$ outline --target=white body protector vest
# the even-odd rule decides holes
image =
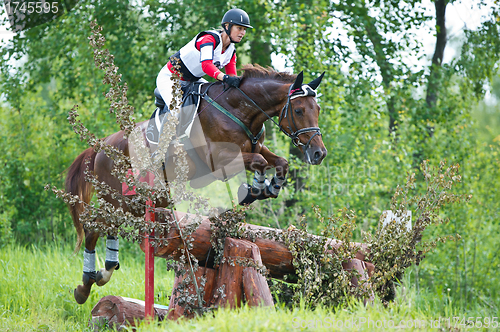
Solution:
[[[220,32],[213,30],[201,32],[188,43],[180,49],[180,58],[182,62],[192,75],[199,78],[205,75],[201,66],[201,61],[207,59],[201,59],[201,52],[195,48],[197,40],[207,34],[213,35],[215,37],[217,45],[213,51],[213,55],[212,60],[215,66],[220,69],[224,68],[230,61],[235,51],[235,48],[232,42],[223,54],[222,51],[222,46],[223,48]]]

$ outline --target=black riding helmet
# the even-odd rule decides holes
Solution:
[[[240,9],[231,9],[225,13],[222,19],[221,24],[226,33],[229,37],[232,43],[237,43],[232,40],[230,36],[230,31],[233,25],[234,24],[242,26],[248,28],[254,28],[250,24],[250,20],[248,14],[244,11]],[[229,23],[227,28],[225,27],[224,23]]]

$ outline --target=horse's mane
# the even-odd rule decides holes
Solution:
[[[281,81],[285,83],[294,83],[297,75],[286,72],[280,72],[276,71],[270,67],[265,68],[257,64],[253,65],[252,64],[248,64],[242,67],[243,72],[242,78],[263,78],[277,80]]]

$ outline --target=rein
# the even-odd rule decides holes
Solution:
[[[219,104],[213,99],[208,95],[208,91],[211,86],[218,82],[212,82],[207,88],[204,92],[199,95],[211,105],[222,113],[224,114],[232,120],[242,128],[250,139],[251,140],[252,148],[251,152],[253,153],[258,142],[264,132],[265,127],[263,126],[259,133],[255,137],[249,128],[239,119]],[[220,95],[215,98],[218,98],[223,93],[228,90],[226,88]]]

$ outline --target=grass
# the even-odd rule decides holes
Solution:
[[[125,245],[126,250],[120,252],[121,268],[113,274],[111,281],[103,287],[94,286],[90,297],[84,305],[77,305],[73,298],[73,290],[77,284],[81,282],[82,254],[73,256],[70,248],[62,248],[54,246],[44,248],[11,246],[0,249],[0,331],[91,331],[88,324],[92,307],[105,295],[117,295],[144,300],[144,254],[134,246]],[[471,305],[467,311],[458,307],[449,296],[439,297],[427,291],[421,291],[418,295],[414,288],[399,287],[397,300],[385,308],[378,302],[366,307],[357,300],[342,308],[319,308],[313,311],[301,306],[290,310],[278,304],[275,309],[243,307],[237,310],[221,310],[197,319],[179,322],[163,322],[159,324],[140,324],[138,331],[248,331],[302,331],[306,330],[323,331],[361,331],[384,330],[394,325],[394,330],[445,331],[478,330],[468,328],[459,321],[455,322],[453,318],[481,317],[480,321],[485,322],[485,317],[499,316],[497,308],[481,306],[480,304]],[[173,274],[166,271],[164,261],[156,258],[155,267],[155,293],[157,297],[156,303],[167,305],[173,282]],[[447,327],[447,322],[441,320],[441,328],[434,328],[439,317],[450,319],[451,328]],[[98,267],[103,265],[103,258],[98,256]],[[101,242],[97,254],[104,252]],[[487,331],[500,330],[490,326]]]
[[[144,300],[144,254],[136,250],[120,253],[121,268],[114,272],[111,281],[103,287],[93,286],[90,297],[84,305],[78,305],[73,299],[73,289],[81,282],[82,270],[82,254],[72,255],[72,248],[60,248],[56,246],[45,248],[37,248],[33,246],[28,248],[16,247],[9,247],[0,249],[0,331],[82,331],[86,330],[92,307],[97,303],[99,299],[107,295],[119,295]],[[160,298],[157,303],[168,305],[168,299],[166,295],[172,290],[173,274],[166,272],[164,260],[156,259],[155,264],[155,292]],[[99,256],[97,266],[103,267],[103,257]],[[105,253],[101,245],[97,253]]]

